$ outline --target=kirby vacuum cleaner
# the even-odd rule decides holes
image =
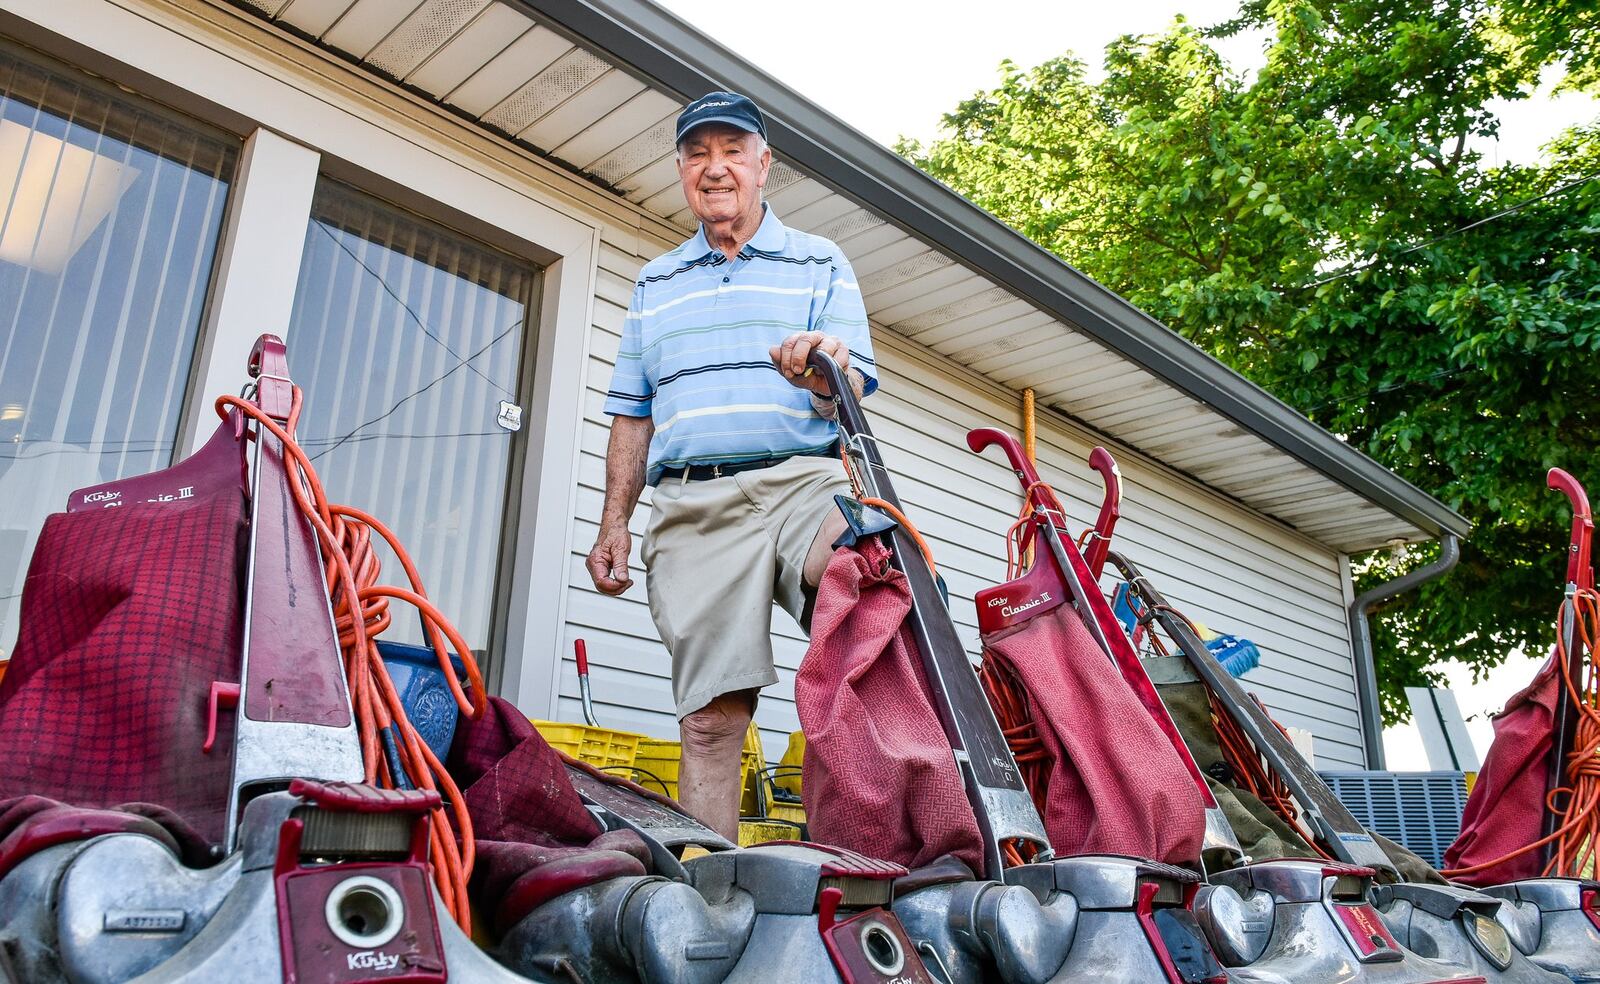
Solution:
[[[1483,892],[1505,902],[1501,915],[1517,948],[1541,965],[1581,982],[1600,982],[1600,881],[1571,877],[1539,877],[1485,888]],[[1551,468],[1547,478],[1549,488],[1564,493],[1573,509],[1560,631],[1565,641],[1568,675],[1581,686],[1588,672],[1588,656],[1578,627],[1575,606],[1580,593],[1594,591],[1595,581],[1592,551],[1594,523],[1587,494],[1576,478],[1560,468]],[[1545,788],[1554,789],[1566,785],[1566,752],[1574,747],[1580,712],[1566,686],[1559,687]],[[1558,816],[1548,808],[1543,811],[1541,836],[1549,836],[1557,830]],[[1553,845],[1546,845],[1540,858],[1549,866]]]
[[[1115,551],[1108,556],[1130,587],[1140,619],[1158,624],[1174,643],[1196,678],[1210,689],[1292,793],[1302,823],[1333,860],[1267,860],[1216,873],[1196,897],[1194,911],[1220,957],[1242,981],[1258,970],[1293,967],[1308,980],[1417,980],[1416,973],[1439,973],[1416,967],[1415,955],[1464,969],[1486,981],[1557,982],[1565,979],[1542,968],[1515,947],[1499,917],[1504,906],[1487,894],[1456,886],[1398,883],[1399,874],[1389,857],[1352,815],[1260,707],[1206,648],[1189,621],[1176,611],[1136,565]],[[1309,955],[1316,955],[1314,968],[1305,965]],[[1389,884],[1376,884],[1380,871]]]
[[[1186,899],[1229,978],[1242,981],[1421,982],[1480,979],[1464,975],[1462,967],[1424,958],[1396,942],[1365,895],[1376,872],[1360,865],[1269,860],[1249,864],[1170,716],[1097,585],[1105,559],[1125,563],[1108,549],[1111,530],[1120,513],[1120,476],[1111,457],[1099,448],[1090,460],[1107,485],[1096,528],[1088,535],[1089,554],[1080,554],[1068,531],[1061,509],[1014,437],[989,427],[969,433],[968,444],[975,452],[997,444],[1005,453],[1031,505],[1031,542],[1040,544],[1033,567],[1017,579],[979,594],[980,625],[992,632],[1072,600],[1083,614],[1099,647],[1111,661],[1107,669],[1120,674],[1171,739],[1208,803],[1207,857],[1223,857],[1242,866],[1214,873]],[[1389,863],[1365,832],[1359,833],[1379,861]],[[986,603],[992,598],[1004,598],[1003,608]],[[1514,980],[1544,980],[1537,976],[1517,976]],[[1000,612],[1025,613],[1006,619]]]
[[[239,483],[239,441],[250,442],[249,546],[244,573],[245,626],[239,685],[213,684],[209,709],[213,739],[219,713],[232,702],[237,708],[233,742],[185,750],[194,755],[233,754],[222,859],[203,869],[184,865],[169,830],[136,813],[61,807],[35,814],[0,845],[0,979],[10,984],[102,984],[241,981],[519,981],[471,942],[441,909],[426,858],[436,792],[367,787],[316,537],[293,504],[282,445],[263,428],[248,428],[234,415],[199,453],[170,469],[74,494],[74,506],[105,502],[178,503]],[[250,359],[257,406],[279,422],[288,419],[290,387],[283,344],[263,335]]]
[[[573,783],[602,825],[642,836],[657,875],[604,877],[593,857],[556,858],[518,879],[495,913],[509,930],[492,955],[469,940],[449,917],[432,886],[428,854],[430,816],[439,794],[421,790],[385,790],[362,784],[362,762],[315,535],[293,506],[283,449],[266,429],[230,433],[232,422],[201,453],[170,470],[119,484],[120,499],[145,501],[148,488],[197,485],[192,474],[220,461],[225,479],[229,448],[248,437],[254,445],[241,683],[212,687],[207,754],[213,754],[218,714],[237,705],[226,841],[218,862],[202,869],[181,863],[169,832],[142,816],[110,810],[49,810],[7,837],[0,855],[0,977],[7,984],[196,984],[230,980],[471,982],[840,982],[844,984],[937,984],[888,904],[899,867],[817,845],[789,844],[739,851],[695,822],[580,772]],[[288,418],[290,391],[282,342],[265,335],[252,359],[257,405],[280,422]],[[672,850],[692,842],[721,851],[685,868]]]

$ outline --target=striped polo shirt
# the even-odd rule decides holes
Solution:
[[[850,347],[850,365],[864,375],[867,394],[877,388],[876,372],[863,302],[854,274],[840,249],[828,240],[785,227],[768,206],[756,234],[732,261],[710,245],[702,228],[691,240],[645,265],[635,286],[604,410],[610,415],[652,416],[655,428],[648,455],[647,482],[656,485],[664,468],[743,461],[824,449],[836,439],[836,424],[815,414],[807,391],[794,386],[774,367],[768,350],[796,332],[816,330],[840,337]]]

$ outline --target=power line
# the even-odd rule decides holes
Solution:
[[[1595,172],[1583,177],[1573,179],[1542,194],[1515,204],[1495,213],[1423,242],[1408,247],[1388,257],[1374,256],[1366,262],[1351,266],[1324,278],[1301,285],[1298,289],[1314,288],[1361,272],[1374,266],[1384,259],[1392,260],[1431,246],[1515,213],[1534,204],[1599,178],[1600,172]]]
[[[402,440],[451,439],[508,436],[513,432],[502,429],[497,430],[470,432],[436,432],[414,433],[380,432],[370,433],[342,439],[347,443],[354,444],[375,440]],[[326,445],[336,443],[340,438],[329,437],[327,438],[298,440],[302,447]]]
[[[31,450],[28,445],[36,442],[21,442],[21,449],[15,453],[0,453],[0,459],[21,460],[32,460],[63,454],[107,455],[128,453],[137,454],[171,449],[173,445],[169,442],[157,442],[152,438],[137,438],[121,441],[79,442],[64,440],[57,443],[73,446],[48,448],[41,450]],[[134,447],[149,443],[151,447]],[[96,446],[105,450],[92,450]]]
[[[1441,370],[1420,378],[1381,385],[1357,394],[1325,402],[1314,406],[1303,412],[1307,415],[1330,407],[1343,405],[1374,396],[1397,391],[1452,376],[1470,372],[1482,371],[1484,366],[1461,366]]]

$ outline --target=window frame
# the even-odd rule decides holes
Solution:
[[[365,74],[333,55],[241,12],[209,6],[205,17],[172,10],[160,20],[108,0],[23,0],[0,13],[0,33],[246,139],[236,173],[195,365],[178,451],[191,454],[211,429],[210,397],[239,388],[244,357],[260,332],[285,332],[315,179],[322,172],[543,267],[533,346],[526,345],[523,457],[506,517],[498,633],[491,644],[506,657],[497,661],[487,685],[530,714],[549,716],[557,707],[568,598],[589,347],[603,226],[627,228],[637,219],[596,202],[592,186],[536,154],[497,138],[428,100]]]

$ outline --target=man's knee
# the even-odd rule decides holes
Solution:
[[[704,707],[692,712],[680,721],[680,731],[687,750],[694,751],[720,751],[731,745],[741,745],[753,715],[753,700],[749,690],[719,695]]]
[[[808,551],[803,572],[804,581],[811,587],[818,586],[833,552],[833,545],[846,530],[846,523],[843,513],[836,508],[827,512]]]

